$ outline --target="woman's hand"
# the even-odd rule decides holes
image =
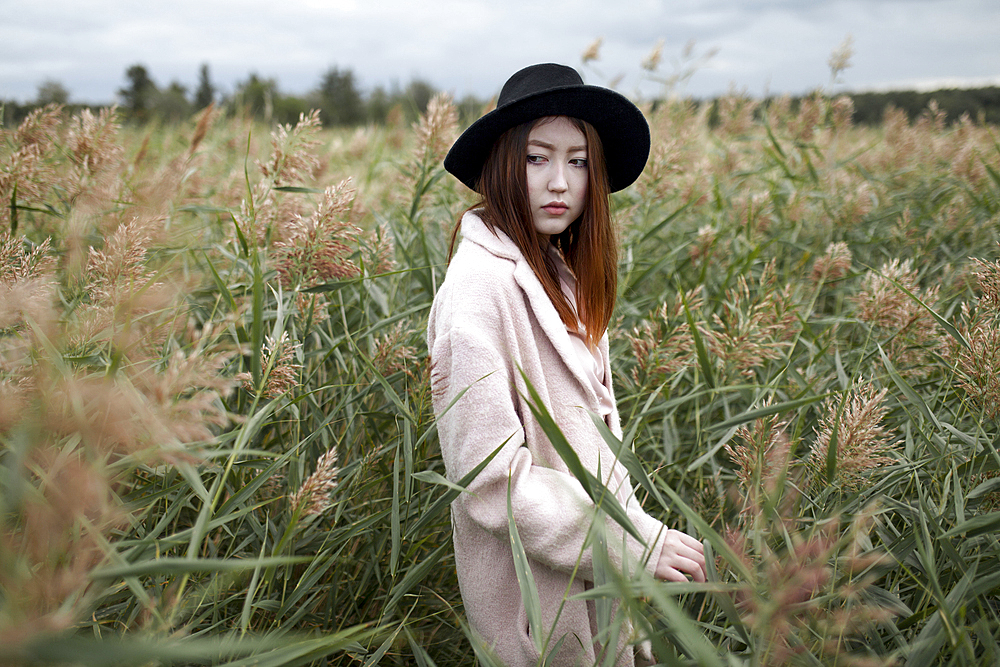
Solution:
[[[658,579],[675,582],[687,582],[689,577],[698,582],[706,582],[706,576],[704,548],[701,542],[683,532],[675,530],[667,530],[666,538],[663,545],[655,571],[655,575]]]

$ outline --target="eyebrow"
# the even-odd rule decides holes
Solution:
[[[534,145],[551,150],[555,150],[555,146],[549,143],[545,142],[535,139],[527,141],[529,145]],[[579,146],[573,146],[568,149],[568,152],[586,151],[587,149],[586,145],[581,145]]]

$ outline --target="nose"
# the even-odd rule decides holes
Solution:
[[[549,180],[549,190],[553,192],[564,192],[568,189],[564,165],[557,163],[553,165],[553,170]]]

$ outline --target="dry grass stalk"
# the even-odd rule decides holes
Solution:
[[[778,289],[774,261],[764,267],[754,291],[744,276],[739,277],[737,287],[727,290],[723,304],[723,314],[713,314],[713,328],[705,326],[702,332],[710,349],[726,368],[748,377],[766,361],[780,358],[788,348],[797,330],[798,320],[794,310],[790,284]]]
[[[589,45],[581,55],[582,62],[585,64],[589,63],[600,59],[600,49],[603,43],[603,37],[598,37]]]
[[[292,513],[306,516],[323,515],[331,506],[330,495],[337,485],[336,477],[339,471],[337,464],[337,455],[335,449],[330,449],[319,458],[316,469],[305,481],[289,500]]]
[[[969,344],[968,349],[949,336],[945,350],[946,356],[956,370],[959,384],[985,416],[993,420],[1000,412],[1000,375],[997,371],[1000,366],[1000,262],[986,262],[974,258],[974,263],[977,268],[974,273],[980,294],[974,310],[967,303],[963,303],[960,317],[955,326]]]
[[[257,165],[265,177],[276,186],[282,186],[305,182],[312,179],[320,168],[320,163],[313,151],[320,143],[316,137],[321,127],[319,110],[313,110],[309,115],[301,114],[296,125],[280,125],[271,135],[272,154],[266,163],[257,161]]]
[[[843,242],[836,242],[828,245],[825,254],[814,262],[811,277],[814,284],[819,285],[839,280],[846,276],[851,268],[853,257],[848,245]]]
[[[384,377],[403,370],[408,376],[413,377],[410,367],[418,362],[417,349],[404,343],[414,335],[415,330],[406,326],[404,322],[399,322],[390,329],[386,334],[374,337],[373,342],[372,364],[377,372]]]
[[[684,370],[694,363],[695,355],[695,345],[684,311],[684,300],[693,313],[702,308],[701,290],[696,288],[686,293],[683,301],[679,298],[672,302],[665,302],[652,317],[652,321],[647,321],[625,334],[631,344],[637,364],[632,373],[634,380],[639,383],[639,374],[652,375],[671,375]]]
[[[662,60],[662,54],[665,41],[661,38],[656,44],[649,54],[644,57],[641,63],[641,68],[649,72],[655,72],[658,68]]]
[[[816,441],[807,462],[813,486],[824,484],[829,448],[835,434],[837,448],[835,486],[852,492],[869,484],[872,471],[893,464],[897,461],[889,455],[892,451],[889,434],[882,425],[882,420],[888,409],[882,404],[888,389],[878,390],[868,381],[853,390],[841,400],[829,399],[825,402]]]
[[[458,117],[457,110],[452,101],[451,96],[445,93],[438,93],[429,102],[425,112],[414,126],[414,133],[416,138],[415,159],[420,164],[436,164],[441,161],[457,137],[458,123]]]
[[[312,215],[307,219],[297,215],[287,227],[287,239],[275,244],[275,265],[283,285],[295,289],[307,288],[330,281],[358,276],[361,270],[351,258],[360,239],[361,230],[350,222],[355,193],[348,179],[325,190],[323,200]]]
[[[7,648],[27,642],[40,635],[69,629],[89,606],[95,587],[88,573],[105,559],[101,535],[122,524],[123,516],[114,499],[108,481],[98,466],[87,463],[80,452],[58,452],[54,446],[31,453],[27,483],[22,486],[23,498],[17,513],[3,518],[3,529],[0,533],[0,586],[4,591],[4,603],[0,612],[0,644]]]
[[[838,666],[871,667],[893,664],[894,660],[879,658],[855,651],[868,645],[863,634],[894,615],[895,611],[865,601],[861,594],[874,582],[870,569],[886,560],[883,555],[867,553],[863,545],[869,542],[871,511],[858,515],[842,535],[838,520],[831,520],[807,533],[781,530],[778,536],[782,549],[774,550],[763,544],[761,553],[752,553],[750,537],[743,533],[729,530],[726,537],[731,547],[756,576],[736,593],[737,607],[743,621],[758,639],[755,664],[773,666],[816,663],[817,657],[833,659]]]
[[[198,121],[187,152],[189,158],[193,156],[206,136],[209,129],[218,117],[219,113],[215,109],[214,101],[204,109],[199,116]]]
[[[62,106],[50,105],[32,111],[16,130],[0,134],[11,148],[6,160],[0,163],[0,224],[10,226],[15,214],[10,203],[15,200],[20,205],[36,206],[40,204],[53,187],[60,183],[61,179],[51,160],[57,151],[58,130],[61,124]]]
[[[781,419],[779,415],[770,415],[755,420],[752,428],[741,426],[735,436],[742,443],[734,446],[727,444],[724,449],[736,465],[736,475],[743,490],[741,516],[744,522],[753,518],[756,510],[783,488],[789,471],[791,444],[786,432],[788,422]]]
[[[929,308],[933,308],[937,301],[939,286],[934,286],[925,290],[919,287],[917,270],[913,268],[911,260],[901,262],[895,259],[881,267],[880,272],[870,271],[865,275],[859,292],[853,299],[859,319],[877,328],[882,334],[891,336],[885,351],[896,365],[906,368],[920,365],[940,343],[939,328],[935,320],[925,307],[907,294],[901,287],[913,294]]]
[[[301,351],[301,343],[291,343],[287,332],[283,331],[277,342],[270,336],[266,336],[261,353],[261,367],[266,370],[270,364],[270,370],[267,374],[262,392],[262,398],[273,398],[281,395],[298,386],[298,375],[302,365],[294,363]],[[241,374],[238,378],[243,380],[243,387],[250,392],[255,392],[256,388],[252,384],[252,378],[247,374]]]

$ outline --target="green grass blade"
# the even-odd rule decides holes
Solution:
[[[611,492],[583,466],[578,456],[543,404],[537,392],[523,371],[519,369],[527,387],[530,396],[529,407],[549,439],[553,447],[596,506],[604,511],[639,542],[645,544],[645,540],[639,533],[620,504]]]
[[[521,600],[525,610],[533,643],[540,654],[545,644],[540,603],[537,589],[529,561],[520,538],[514,518],[511,497],[511,489],[512,485],[508,479],[507,500],[508,525],[515,570],[521,593]]]

